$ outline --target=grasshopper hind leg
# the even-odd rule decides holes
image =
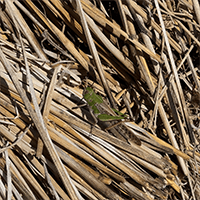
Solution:
[[[132,142],[140,146],[141,146],[141,140],[134,134],[130,134],[129,139],[127,139],[129,143],[133,143]]]
[[[104,130],[107,130],[112,129],[111,132],[114,133],[113,128],[116,131],[119,133],[117,138],[121,139],[123,137],[128,143],[131,144],[132,142],[140,146],[141,145],[141,141],[128,126],[122,124],[124,123],[121,121],[120,122],[113,124],[110,126],[109,126]],[[120,134],[122,137],[120,137],[119,136],[119,135]]]

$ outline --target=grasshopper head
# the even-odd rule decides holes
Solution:
[[[83,92],[83,96],[84,98],[88,96],[88,97],[93,93],[93,89],[89,87],[85,88]],[[87,101],[87,98],[86,99]]]

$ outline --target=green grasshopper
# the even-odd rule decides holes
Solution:
[[[84,92],[83,94],[83,98],[87,101],[87,103],[89,106],[90,111],[95,121],[95,123],[99,122],[105,130],[109,129],[112,134],[121,139],[128,141],[134,141],[136,144],[141,145],[141,143],[140,139],[135,136],[132,130],[121,121],[122,122],[114,124],[114,121],[119,120],[125,119],[128,117],[115,109],[110,108],[108,104],[105,102],[101,96],[97,95],[91,87],[87,87]]]

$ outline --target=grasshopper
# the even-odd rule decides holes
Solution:
[[[138,137],[134,135],[133,131],[120,120],[128,118],[128,117],[115,109],[110,108],[110,107],[103,99],[100,95],[97,95],[91,87],[87,87],[84,92],[82,97],[86,100],[89,107],[90,112],[93,117],[95,121],[95,123],[99,123],[99,124],[103,129],[108,130],[115,136],[123,140],[130,141],[132,141],[139,145],[141,145],[141,141]],[[121,121],[117,123],[113,122],[116,121]]]

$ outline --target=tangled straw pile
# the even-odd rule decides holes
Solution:
[[[200,181],[199,177],[200,163],[199,141],[200,127],[199,114],[200,92],[199,72],[200,34],[200,9],[198,0],[134,0],[115,0],[111,1],[95,0],[0,0],[0,111],[1,156],[0,161],[0,199],[52,199],[77,200],[81,199],[98,200],[108,199],[115,200],[124,199],[147,200],[159,199],[174,200],[178,199],[189,200],[200,200]],[[93,88],[96,93],[102,96],[107,105],[125,114],[129,120],[123,122],[142,143],[137,145],[131,138],[127,140],[118,132],[113,136],[111,129],[105,131],[100,122],[96,125],[91,113],[92,109],[87,106],[79,106],[87,102],[82,97],[86,86]]]

